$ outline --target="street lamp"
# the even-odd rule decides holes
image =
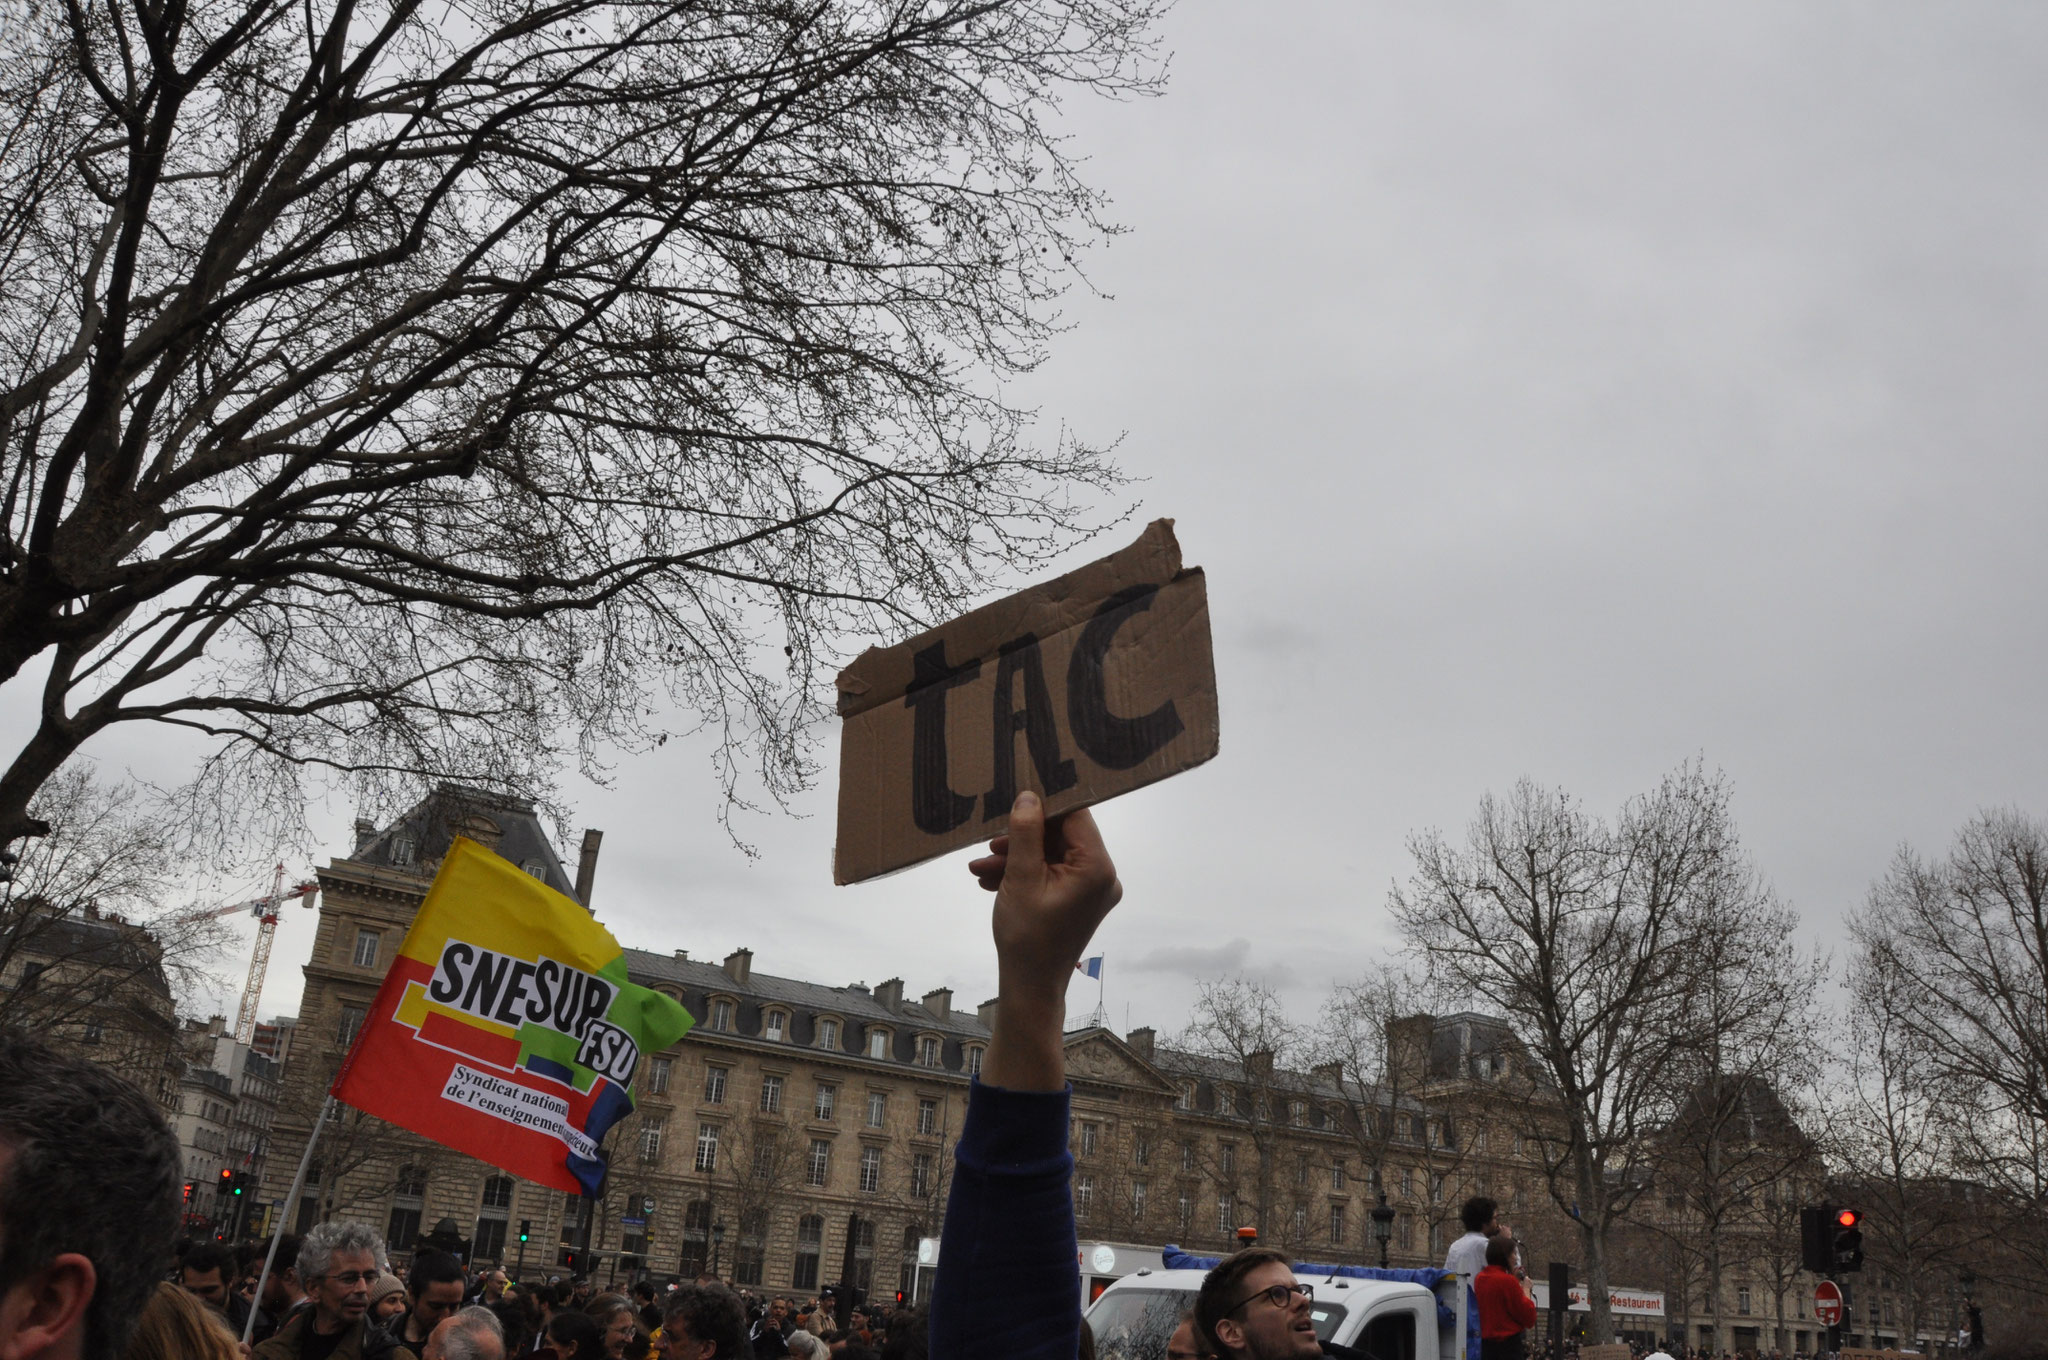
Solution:
[[[726,1226],[722,1219],[714,1223],[712,1230],[712,1238],[714,1250],[712,1273],[714,1277],[721,1277],[720,1263],[722,1244],[726,1230]]]
[[[1378,1203],[1370,1212],[1372,1235],[1379,1247],[1381,1269],[1388,1268],[1388,1253],[1396,1212],[1388,1203],[1386,1193],[1382,1190],[1378,1195]]]

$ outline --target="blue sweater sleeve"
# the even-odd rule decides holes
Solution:
[[[942,1235],[931,1309],[930,1360],[999,1356],[1009,1360],[1075,1360],[1080,1325],[1079,1284],[1068,1143],[1070,1088],[1059,1092],[1022,1092],[982,1085],[977,1078],[972,1085]]]

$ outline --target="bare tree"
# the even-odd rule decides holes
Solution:
[[[1599,1343],[1613,1338],[1607,1254],[1611,1230],[1646,1187],[1652,1133],[1668,1124],[1674,1106],[1662,1073],[1684,1048],[1676,997],[1687,976],[1705,908],[1739,858],[1724,782],[1688,763],[1649,794],[1630,799],[1612,826],[1589,815],[1569,796],[1520,781],[1506,801],[1485,797],[1460,849],[1433,831],[1411,838],[1416,874],[1391,896],[1392,909],[1438,985],[1474,995],[1510,1020],[1529,1055],[1532,1070],[1501,1088],[1521,1092],[1523,1134],[1541,1149],[1550,1196],[1577,1220],[1592,1308],[1588,1333]]]
[[[1800,1069],[1814,1024],[1811,983],[1823,966],[1792,946],[1799,920],[1745,864],[1731,859],[1716,888],[1700,893],[1683,986],[1667,1002],[1677,1013],[1679,1042],[1664,1073],[1675,1116],[1656,1141],[1654,1174],[1662,1194],[1642,1202],[1676,1209],[1696,1229],[1704,1282],[1715,1321],[1711,1350],[1728,1350],[1722,1295],[1728,1265],[1753,1260],[1767,1241],[1782,1250],[1780,1202],[1792,1196],[1787,1181],[1819,1173],[1818,1149],[1802,1125],[1786,1075]]]
[[[1279,1155],[1284,1145],[1283,1114],[1292,1093],[1275,1078],[1297,1055],[1301,1036],[1285,1015],[1279,996],[1267,985],[1239,978],[1199,981],[1188,1026],[1173,1039],[1173,1047],[1218,1065],[1213,1080],[1216,1115],[1234,1122],[1214,1143],[1197,1142],[1196,1156],[1206,1177],[1220,1193],[1230,1195],[1241,1222],[1257,1227],[1262,1242],[1285,1237],[1288,1206],[1282,1202]]]
[[[2048,1284],[2048,1253],[2033,1226],[2048,1200],[2048,947],[2048,827],[2014,809],[1981,812],[1960,830],[1945,860],[1931,863],[1903,848],[1852,924],[1858,976],[1877,988],[1888,1010],[1882,1062],[1897,1069],[1889,1096],[1880,1085],[1874,1095],[1896,1102],[1903,1133],[1911,1132],[1923,1099],[1953,1117],[1947,1131],[1960,1172],[1988,1186],[2012,1214],[2009,1244],[2030,1288]],[[1899,1154],[1910,1165],[1923,1165],[1915,1136]]]
[[[41,788],[31,813],[49,827],[48,835],[23,842],[10,879],[0,886],[0,1027],[31,1030],[66,1044],[126,1077],[170,1110],[177,1105],[179,1076],[185,1065],[179,1037],[178,1013],[211,984],[209,970],[232,935],[220,920],[170,906],[175,883],[164,818],[130,784],[102,785],[83,767],[67,769]]]
[[[23,833],[32,796],[88,740],[128,722],[173,723],[213,742],[199,785],[251,816],[312,770],[353,775],[363,797],[450,777],[545,792],[555,759],[664,740],[648,709],[656,687],[719,737],[727,792],[750,757],[773,794],[802,783],[813,682],[843,633],[893,632],[958,606],[996,573],[1047,558],[1088,528],[1076,489],[1115,484],[1103,450],[1062,437],[1040,448],[998,382],[1038,362],[1087,246],[1115,230],[1048,113],[1070,91],[1136,95],[1159,89],[1154,0],[973,0],[845,5],[809,0],[518,0],[454,10],[403,0],[372,12],[346,0],[11,6],[0,84],[0,681],[39,689],[38,724],[0,772],[0,844]]]

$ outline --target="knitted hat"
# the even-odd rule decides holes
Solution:
[[[380,1274],[371,1286],[369,1294],[369,1305],[374,1308],[379,1301],[394,1293],[402,1293],[405,1288],[404,1282],[397,1276],[388,1272]]]

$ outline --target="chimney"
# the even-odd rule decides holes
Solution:
[[[1141,1027],[1130,1031],[1126,1037],[1126,1043],[1139,1057],[1148,1062],[1153,1061],[1155,1045],[1155,1030],[1151,1027]]]
[[[977,1008],[977,1018],[984,1027],[992,1027],[992,1021],[1000,998],[991,998],[979,1004]]]
[[[1342,1062],[1334,1061],[1311,1067],[1311,1075],[1318,1080],[1332,1085],[1342,1087]]]
[[[590,906],[596,868],[603,835],[601,830],[592,828],[585,831],[581,846],[575,884],[575,897],[587,910]]]
[[[685,963],[689,962],[689,957],[686,949],[675,949],[673,956],[676,963]]]
[[[922,1005],[941,1020],[949,1020],[951,1011],[950,1005],[952,994],[949,988],[941,988],[925,993],[922,998]]]
[[[899,978],[891,978],[874,988],[874,996],[877,1003],[892,1014],[900,1012],[903,990],[903,981]]]
[[[725,973],[736,985],[746,985],[750,979],[752,950],[743,948],[734,951],[725,958],[722,966]]]
[[[1274,1055],[1268,1048],[1251,1052],[1245,1059],[1245,1069],[1249,1075],[1259,1078],[1270,1078],[1273,1069]]]
[[[355,841],[353,853],[358,852],[376,835],[376,827],[373,821],[366,818],[359,817],[354,820],[353,826]]]

